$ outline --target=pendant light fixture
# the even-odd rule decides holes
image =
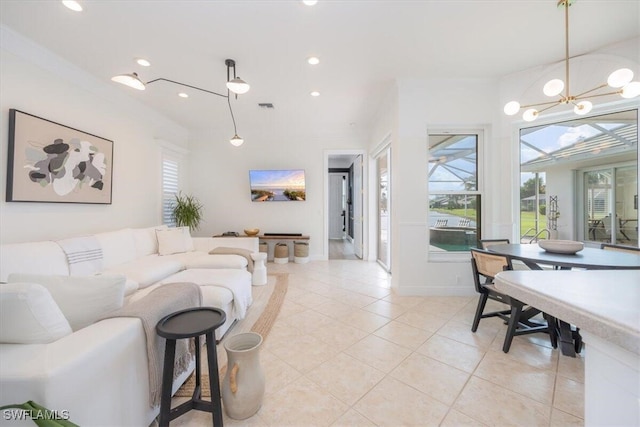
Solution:
[[[592,98],[617,94],[625,98],[633,98],[640,95],[640,82],[633,80],[633,72],[626,68],[618,69],[610,74],[606,83],[573,96],[570,91],[569,56],[569,8],[574,0],[559,0],[556,6],[565,8],[565,81],[558,79],[551,80],[544,85],[543,92],[547,97],[560,97],[554,101],[525,105],[521,106],[519,102],[515,101],[508,102],[504,107],[505,114],[514,115],[524,108],[523,118],[526,121],[535,121],[541,113],[561,104],[573,105],[575,114],[584,115],[590,112],[593,107],[592,101],[587,100]],[[604,93],[597,93],[607,86],[617,90]],[[539,109],[534,107],[543,107]]]
[[[112,77],[112,81],[125,85],[138,90],[145,90],[147,85],[157,82],[162,81],[168,82],[211,94],[228,99],[228,105],[234,128],[234,136],[230,139],[230,143],[237,147],[242,145],[244,141],[237,133],[237,129],[235,119],[230,100],[230,92],[234,93],[237,100],[237,94],[244,94],[250,89],[250,85],[241,79],[236,77],[235,70],[235,61],[231,59],[226,59],[225,64],[227,68],[227,91],[226,95],[169,79],[163,78],[159,78],[151,80],[145,83],[139,77],[137,73],[123,74]],[[233,68],[233,79],[230,79],[231,75],[231,68]]]

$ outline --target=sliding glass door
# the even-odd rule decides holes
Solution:
[[[390,244],[390,233],[391,229],[390,224],[390,187],[389,183],[390,173],[390,148],[386,148],[376,159],[376,165],[378,185],[377,187],[378,209],[378,219],[377,260],[389,273],[391,270],[391,262],[390,255],[391,251]]]
[[[584,218],[583,231],[586,240],[590,241],[622,244],[636,246],[638,245],[638,212],[637,201],[638,173],[637,164],[617,167],[600,168],[581,172],[582,177],[584,205]]]

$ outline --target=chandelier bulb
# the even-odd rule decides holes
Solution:
[[[250,88],[250,85],[243,80],[238,77],[231,80],[226,83],[227,88],[232,92],[236,94],[244,94],[248,92]]]
[[[516,101],[511,101],[504,105],[504,113],[507,115],[511,116],[517,114],[520,109],[520,104]]]
[[[627,98],[627,99],[636,97],[640,95],[640,83],[639,81],[635,81],[629,83],[622,88],[621,95],[623,98]]]
[[[115,76],[110,79],[113,81],[125,85],[138,90],[145,90],[145,85],[139,78],[136,72],[129,74],[123,74]]]
[[[611,87],[616,88],[621,88],[625,86],[633,80],[634,75],[633,71],[627,68],[622,68],[617,70],[616,70],[610,74],[607,80],[607,84]]]
[[[230,143],[234,146],[237,147],[241,146],[244,142],[244,140],[236,134],[230,139]]]
[[[537,119],[539,113],[536,109],[532,108],[527,110],[523,113],[523,119],[528,122],[531,122]]]
[[[578,115],[583,115],[587,114],[592,110],[593,106],[593,104],[589,101],[582,101],[575,105],[574,108],[574,113]]]
[[[564,87],[564,82],[559,79],[552,79],[544,85],[543,89],[543,93],[547,96],[552,97],[559,95],[563,91]]]

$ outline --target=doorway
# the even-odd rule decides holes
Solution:
[[[358,260],[363,259],[364,238],[363,215],[363,166],[362,162],[363,154],[352,151],[326,153],[325,159],[326,169],[325,183],[326,187],[325,206],[325,226],[326,248],[325,253],[327,259]]]

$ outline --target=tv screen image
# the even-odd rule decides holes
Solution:
[[[305,180],[305,172],[301,169],[296,169],[292,170],[249,170],[251,194],[251,198],[253,202],[287,201],[306,201]]]

